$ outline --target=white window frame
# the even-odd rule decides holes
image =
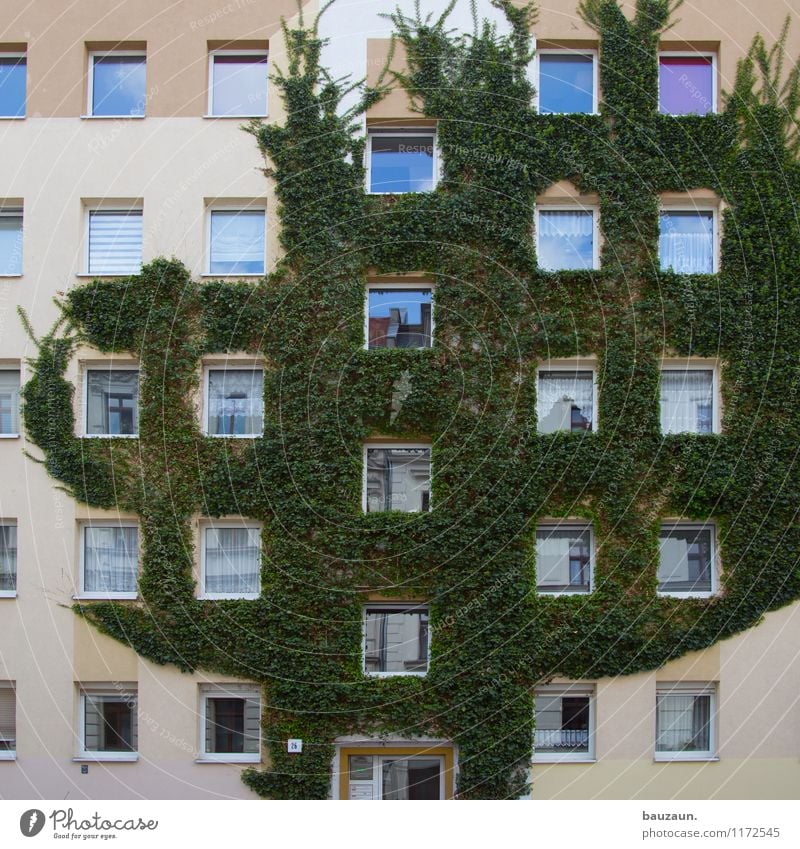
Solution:
[[[599,73],[598,48],[543,48],[536,50],[534,59],[535,87],[534,107],[539,113],[540,97],[541,66],[540,55],[573,55],[590,56],[592,60],[593,77],[592,88],[592,110],[588,113],[575,112],[561,113],[544,113],[548,114],[564,114],[575,115],[584,114],[599,115]]]
[[[235,49],[228,48],[209,51],[208,72],[208,83],[207,112],[205,118],[261,118],[268,117],[269,105],[269,80],[267,76],[267,94],[264,113],[255,113],[255,112],[240,114],[218,115],[213,112],[214,64],[215,56],[267,57],[267,69],[269,69],[269,51],[265,49]]]
[[[387,282],[377,282],[373,281],[367,283],[365,288],[364,349],[370,351],[369,344],[369,298],[371,290],[409,290],[414,291],[429,290],[431,294],[431,349],[435,346],[435,286],[431,283],[423,280],[418,283],[409,281]],[[415,350],[430,350],[426,348]]]
[[[712,434],[721,434],[721,396],[719,363],[717,359],[685,358],[663,358],[659,370],[659,420],[660,418],[660,398],[661,374],[664,370],[675,371],[687,370],[712,371],[712,398],[713,402],[712,419]],[[695,433],[695,431],[688,431],[661,435],[676,436]]]
[[[103,516],[92,519],[82,519],[78,521],[79,539],[79,558],[78,591],[74,598],[81,600],[134,600],[139,597],[138,590],[134,592],[111,592],[105,593],[93,591],[86,591],[84,587],[85,579],[86,529],[111,527],[118,528],[137,528],[137,587],[141,572],[141,530],[138,522],[134,520],[114,519],[107,519]]]
[[[367,489],[368,470],[367,466],[368,458],[367,450],[380,449],[430,449],[430,481],[431,487],[429,497],[429,505],[428,514],[433,510],[433,458],[432,443],[414,442],[368,442],[364,443],[362,453],[362,510],[364,514],[368,514],[367,507],[368,502]],[[410,515],[426,515],[419,511],[379,511],[383,513],[402,513]]]
[[[658,267],[659,273],[666,273],[681,274],[669,268],[662,268],[660,252],[661,215],[673,213],[712,213],[712,274],[719,274],[721,245],[720,218],[720,204],[706,200],[699,200],[695,202],[689,200],[678,203],[666,202],[662,200],[659,206],[659,236]],[[696,274],[701,272],[692,272]]]
[[[407,759],[422,758],[430,760],[438,760],[440,764],[439,783],[439,801],[448,799],[446,785],[447,765],[445,756],[439,753],[439,747],[431,746],[433,753],[427,754],[423,748],[418,752],[411,754],[404,751],[405,747],[397,745],[392,741],[386,741],[385,751],[379,753],[370,748],[365,747],[365,754],[359,755],[355,750],[358,746],[344,745],[338,745],[336,757],[339,761],[339,768],[334,767],[333,776],[335,786],[340,784],[343,772],[347,775],[346,783],[349,789],[351,782],[349,776],[349,762],[345,762],[351,757],[367,757],[378,760],[377,764],[373,761],[373,777],[371,781],[357,782],[363,785],[369,785],[373,791],[372,801],[388,801],[383,799],[383,759]],[[347,750],[347,754],[342,755],[342,749]],[[349,793],[345,800],[351,801]]]
[[[693,598],[702,599],[714,597],[719,593],[720,574],[719,549],[717,538],[717,526],[714,520],[696,521],[666,518],[661,520],[659,527],[659,556],[658,565],[660,569],[660,542],[662,530],[711,530],[710,576],[711,590],[707,592],[687,592],[665,591],[658,589],[658,568],[656,572],[657,596],[667,598]]]
[[[120,363],[109,361],[108,363],[88,362],[81,365],[82,390],[82,401],[81,438],[88,439],[139,439],[139,393],[137,393],[136,420],[136,434],[93,434],[87,433],[88,423],[88,372],[93,371],[135,371],[139,372],[138,385],[141,389],[141,373],[139,364],[126,362]]]
[[[261,565],[263,550],[263,542],[261,538],[263,527],[259,522],[228,520],[215,520],[211,519],[200,521],[200,593],[197,598],[205,600],[226,599],[258,599],[261,594]],[[211,593],[206,591],[206,530],[211,529],[226,529],[228,528],[246,530],[257,530],[259,534],[259,593]]]
[[[21,396],[23,386],[22,377],[22,368],[18,365],[0,364],[0,372],[16,372],[19,376],[19,396]],[[0,439],[18,439],[21,435],[21,429],[13,433],[0,433]],[[18,396],[16,415],[18,425],[22,425],[21,416],[21,408],[20,399]]]
[[[78,684],[78,754],[72,759],[76,761],[105,762],[136,762],[139,758],[138,748],[130,752],[110,752],[88,751],[85,746],[86,734],[86,696],[112,697],[124,701],[130,701],[135,692],[136,706],[132,708],[132,722],[137,722],[137,738],[138,736],[138,701],[139,697],[138,688],[123,688],[115,690],[113,684],[108,686],[83,686]]]
[[[536,764],[543,763],[596,763],[596,748],[595,744],[596,730],[596,709],[597,689],[595,684],[591,683],[542,684],[534,688],[534,719],[536,693],[540,691],[541,695],[564,697],[564,696],[589,697],[589,752],[555,753],[544,752],[537,753],[534,744],[532,762]]]
[[[16,721],[16,709],[17,705],[16,688],[16,680],[0,680],[0,690],[10,689],[14,695],[15,709],[15,726],[14,730],[15,738],[15,746],[13,750],[0,750],[0,761],[15,761],[17,757],[17,749],[18,745]]]
[[[202,415],[201,430],[204,436],[215,439],[258,439],[263,437],[264,429],[264,418],[262,414],[262,428],[259,433],[247,434],[215,434],[209,433],[208,427],[210,380],[210,371],[220,371],[249,370],[262,372],[262,398],[263,396],[265,365],[261,362],[246,360],[239,362],[235,360],[229,360],[224,363],[208,363],[203,365],[203,393],[201,415]]]
[[[596,270],[600,270],[600,246],[599,209],[598,204],[564,203],[557,203],[553,204],[540,202],[535,205],[535,246],[538,265],[540,226],[540,216],[542,212],[589,212],[592,216],[592,265],[590,269],[557,269],[551,270],[540,267],[542,271],[550,273],[570,273]]]
[[[145,69],[147,69],[147,52],[140,50],[103,50],[99,51],[88,51],[88,80],[86,114],[80,117],[87,119],[99,120],[106,119],[115,120],[119,119],[140,120],[146,117],[147,86],[145,77],[144,106],[144,114],[140,115],[123,114],[119,115],[97,115],[93,114],[94,68],[96,58],[103,58],[112,56],[119,57],[139,57],[145,59]]]
[[[712,103],[711,114],[718,114],[718,96],[717,92],[718,84],[718,58],[716,52],[710,51],[675,51],[667,50],[665,51],[658,51],[657,58],[658,76],[658,90],[656,106],[656,111],[660,114],[668,115],[674,117],[688,117],[684,114],[679,115],[674,113],[661,113],[660,108],[660,60],[662,57],[673,58],[710,58],[712,66]]]
[[[10,205],[6,206],[0,205],[0,217],[5,218],[21,218],[20,234],[22,243],[21,272],[13,274],[0,274],[0,279],[16,279],[21,278],[24,274],[24,257],[25,219],[23,206],[15,206]],[[1,365],[0,368],[6,368]]]
[[[434,192],[440,182],[442,165],[438,144],[438,133],[436,127],[415,127],[411,126],[401,127],[375,127],[367,127],[367,142],[365,146],[365,177],[366,183],[365,188],[366,194],[374,196],[385,196],[411,194],[423,194],[429,192],[372,192],[371,187],[371,170],[372,140],[374,136],[402,136],[410,139],[417,138],[433,139],[432,186],[430,192]]]
[[[259,753],[219,753],[206,751],[207,699],[212,698],[258,699],[259,704],[259,710],[262,714],[264,707],[262,702],[260,689],[256,686],[239,689],[227,689],[231,687],[240,687],[240,683],[232,684],[217,684],[207,683],[198,688],[200,702],[198,714],[200,719],[198,755],[195,763],[260,763],[262,756],[262,735],[260,729],[259,738]]]
[[[27,98],[28,90],[27,57],[27,51],[22,52],[16,51],[4,51],[0,50],[0,58],[5,59],[25,59],[25,95],[24,110],[22,115],[8,116],[0,115],[0,121],[11,120],[24,120],[27,116],[27,107],[28,103]]]
[[[654,720],[654,762],[718,761],[717,719],[718,703],[718,688],[716,682],[666,682],[656,681],[655,715]],[[711,748],[707,751],[693,752],[669,752],[656,750],[658,726],[658,702],[660,697],[672,695],[710,696],[709,725],[709,740]]]
[[[577,530],[589,532],[589,588],[587,592],[571,590],[554,591],[540,590],[538,582],[538,553],[537,551],[536,580],[535,592],[537,596],[547,597],[570,596],[589,596],[595,591],[595,574],[596,540],[593,524],[589,519],[575,518],[566,518],[562,520],[553,518],[544,518],[537,521],[534,540],[534,546],[536,546],[536,535],[541,530]]]
[[[90,236],[91,214],[96,213],[103,213],[124,214],[139,213],[142,220],[142,261],[140,265],[144,265],[144,218],[143,203],[135,202],[130,206],[121,206],[117,204],[107,205],[101,204],[84,205],[84,239],[82,263],[83,271],[79,273],[77,277],[102,278],[124,278],[137,275],[141,271],[119,273],[115,272],[95,272],[90,270]]]
[[[0,518],[0,526],[13,526],[18,530],[16,535],[17,541],[16,552],[17,570],[15,574],[15,590],[4,590],[0,589],[0,598],[16,598],[18,593],[19,580],[19,523],[17,518]]]
[[[262,205],[248,205],[249,201],[218,203],[211,204],[206,207],[205,220],[205,242],[204,271],[201,276],[216,279],[263,278],[267,273],[267,259],[269,252],[267,220],[267,208]],[[223,273],[211,272],[211,219],[214,212],[236,213],[241,212],[258,212],[262,213],[264,221],[264,271],[257,273]]]
[[[431,624],[431,606],[429,602],[420,603],[411,601],[406,603],[392,602],[368,601],[362,607],[361,665],[363,674],[369,678],[418,677],[426,677],[430,671],[431,659],[432,629]],[[377,608],[384,609],[390,608],[397,609],[397,611],[426,612],[428,616],[428,629],[427,644],[426,667],[425,671],[367,671],[366,665],[367,614],[369,610]]]
[[[543,361],[536,367],[536,385],[537,407],[538,409],[539,380],[541,373],[556,371],[588,371],[592,372],[593,396],[593,414],[592,429],[588,432],[593,434],[599,431],[598,365],[596,358],[584,357],[577,357]],[[544,433],[538,430],[538,424],[539,418],[537,409],[537,435],[542,436],[552,436],[552,433]],[[569,429],[555,432],[573,434]],[[578,435],[585,435],[584,431]]]

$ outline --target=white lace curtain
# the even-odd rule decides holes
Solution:
[[[232,370],[213,370],[209,372],[208,409],[208,433],[213,434],[257,434],[263,431],[263,371],[259,369],[236,369]]]
[[[661,376],[661,433],[711,433],[713,424],[713,376],[710,370],[663,370]]]
[[[537,412],[540,432],[546,433],[571,429],[572,406],[577,406],[584,419],[593,422],[593,384],[591,372],[578,373],[572,372],[542,372],[538,377]]]
[[[260,531],[255,528],[207,528],[205,552],[205,591],[211,593],[251,594],[259,592],[260,582]]]

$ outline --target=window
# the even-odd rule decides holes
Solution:
[[[599,267],[598,240],[596,234],[596,215],[594,210],[580,209],[549,208],[538,210],[537,241],[537,255],[540,268],[551,271],[568,270],[591,270]]]
[[[107,276],[138,274],[141,269],[142,259],[142,209],[121,210],[98,209],[88,211],[87,273]]]
[[[665,524],[661,527],[659,545],[658,594],[683,597],[707,597],[716,590],[715,557],[715,529],[713,525],[705,524]]]
[[[133,524],[106,524],[99,521],[81,525],[81,559],[80,598],[135,598],[137,593],[138,559],[138,528]]]
[[[428,348],[432,346],[432,291],[431,287],[409,288],[398,288],[370,286],[367,291],[367,305],[368,319],[366,331],[368,348]]]
[[[595,691],[593,685],[548,685],[535,688],[535,703],[534,762],[572,761],[594,761],[594,709]]]
[[[16,698],[14,681],[0,681],[0,760],[13,760],[16,756]]]
[[[145,113],[146,91],[146,58],[144,53],[123,52],[105,53],[91,53],[89,59],[89,90],[88,95],[89,115],[97,117],[143,117]]]
[[[261,717],[260,696],[258,690],[249,685],[227,684],[223,685],[201,685],[201,760],[211,760],[233,762],[256,762],[260,761]]]
[[[0,438],[19,436],[19,409],[20,375],[19,369],[5,369],[0,366]]]
[[[368,192],[376,194],[390,194],[431,191],[436,186],[438,166],[435,142],[435,131],[431,129],[369,130],[367,150],[367,178]]]
[[[80,692],[80,758],[103,760],[136,760],[138,745],[137,710],[137,691],[134,685],[111,685],[107,687],[81,687]]]
[[[708,274],[716,272],[715,227],[715,216],[712,210],[662,210],[660,217],[660,231],[659,248],[661,269],[681,274]]]
[[[392,510],[407,512],[427,512],[430,508],[431,472],[431,448],[418,445],[375,445],[365,447],[364,508],[366,512],[382,512]]]
[[[267,116],[267,83],[268,75],[266,51],[249,50],[242,51],[215,51],[210,56],[209,76],[210,80],[209,105],[209,114],[213,116],[246,117]]]
[[[536,559],[537,589],[538,593],[556,594],[589,593],[592,588],[592,534],[590,526],[585,524],[543,524],[538,526],[536,533]]]
[[[656,743],[655,748],[656,760],[705,760],[715,758],[715,734],[716,688],[714,684],[677,683],[673,684],[658,684],[656,692]]]
[[[248,437],[259,436],[263,433],[263,370],[251,368],[212,368],[207,371],[207,414],[206,427],[208,435]]]
[[[262,275],[265,271],[265,211],[257,209],[243,210],[210,210],[209,221],[209,273],[225,275]]]
[[[16,597],[17,581],[17,527],[16,520],[0,519],[0,597]]]
[[[594,412],[596,405],[594,371],[586,369],[569,370],[565,368],[556,370],[540,369],[538,373],[537,396],[538,433],[552,433],[560,431],[580,432],[593,430]]]
[[[26,96],[26,55],[17,53],[0,53],[0,118],[21,118],[25,116]]]
[[[23,271],[22,261],[23,239],[23,212],[22,208],[0,207],[0,276],[21,276]]]
[[[231,523],[216,524],[212,527],[203,527],[202,532],[202,566],[201,585],[203,598],[257,598],[260,592],[261,554],[260,531],[258,527],[245,527]]]
[[[112,369],[87,369],[86,374],[86,396],[85,400],[87,436],[138,436],[138,395],[139,373],[137,369],[130,368],[126,369],[114,368]]]
[[[352,800],[442,800],[450,796],[446,786],[446,778],[452,774],[452,755],[439,748],[400,747],[396,749],[386,748],[379,754],[353,747],[352,749],[343,749],[340,754],[342,768],[340,798]]]
[[[540,113],[597,113],[597,72],[596,53],[564,50],[540,50],[538,54],[538,107]]]
[[[691,366],[680,368],[661,368],[660,409],[661,430],[663,434],[680,433],[710,433],[719,432],[717,421],[717,412],[715,408],[716,384],[714,369]]]
[[[715,57],[711,55],[665,53],[659,56],[659,112],[675,115],[695,114],[704,115],[716,111],[716,76]]]
[[[396,605],[373,605],[365,607],[364,636],[364,672],[370,675],[423,675],[428,672],[429,654],[429,615],[427,606],[408,606]]]

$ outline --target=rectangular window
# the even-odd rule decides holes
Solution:
[[[431,287],[411,288],[387,288],[369,287],[367,292],[368,310],[367,340],[369,349],[382,348],[428,348],[432,346],[432,291]]]
[[[714,403],[715,391],[714,370],[698,368],[661,369],[661,392],[660,415],[662,433],[709,433],[716,432]]]
[[[537,395],[538,433],[552,433],[560,431],[580,432],[593,430],[595,401],[594,396],[594,372],[590,370],[540,370],[538,374]]]
[[[660,236],[659,240],[660,264],[661,270],[670,270],[679,274],[709,274],[716,271],[715,224],[713,211],[662,210],[660,217]]]
[[[260,529],[256,527],[228,526],[203,527],[203,544],[202,548],[203,564],[201,587],[203,596],[209,598],[257,598],[260,592],[261,552],[261,536]]]
[[[364,670],[366,674],[381,675],[424,675],[428,670],[429,636],[429,615],[427,606],[376,605],[365,607],[364,636]]]
[[[90,210],[88,214],[88,232],[87,273],[109,276],[137,274],[141,271],[142,257],[143,214],[141,209],[121,210],[104,210]]]
[[[0,681],[0,760],[13,760],[16,756],[16,697],[14,681]]]
[[[142,53],[117,52],[102,54],[91,53],[89,59],[89,115],[98,117],[142,117],[145,113],[146,91],[146,56]]]
[[[406,512],[427,512],[430,508],[431,474],[431,447],[393,445],[365,447],[365,496],[364,509],[368,512],[381,512],[395,510]]]
[[[263,435],[263,370],[251,368],[224,368],[222,369],[209,369],[207,375],[207,434],[215,436],[233,436],[250,437]]]
[[[566,270],[590,270],[598,267],[595,232],[595,214],[593,210],[571,209],[539,209],[538,214],[537,239],[537,255],[540,268],[551,271]]]
[[[576,52],[565,50],[550,50],[538,52],[539,77],[538,84],[538,107],[540,113],[593,113],[597,111],[596,94],[596,55],[591,52]]]
[[[658,591],[664,595],[707,597],[715,591],[716,578],[715,571],[715,529],[713,525],[703,524],[665,524],[661,527],[659,545]]]
[[[86,417],[85,436],[138,436],[138,407],[139,373],[137,369],[87,369],[86,374],[86,397],[85,401]]]
[[[549,525],[543,524],[538,526],[536,534],[536,557],[537,591],[541,593],[557,594],[572,593],[589,593],[592,588],[592,534],[590,526],[583,524],[567,524]]]
[[[138,747],[137,708],[137,693],[135,687],[127,686],[119,689],[82,688],[80,694],[81,727],[79,736],[81,749],[80,756],[102,760],[135,760]]]
[[[25,116],[26,102],[26,58],[25,54],[5,53],[0,53],[0,118],[21,118]]]
[[[7,596],[15,596],[17,588],[17,520],[3,519],[0,522],[0,597]]]
[[[369,130],[367,150],[367,184],[371,194],[391,194],[430,191],[435,188],[438,169],[434,130]]]
[[[702,760],[715,758],[715,735],[716,687],[712,684],[658,684],[656,692],[656,740],[655,751],[657,760]]]
[[[260,758],[261,720],[261,705],[259,692],[250,685],[228,684],[224,685],[201,685],[201,714],[202,718],[201,759],[234,762],[258,762]]]
[[[266,218],[264,210],[227,210],[210,210],[209,241],[209,273],[225,275],[262,275],[265,271],[265,222]]]
[[[217,51],[210,55],[210,85],[209,114],[213,116],[244,117],[262,117],[267,115],[267,88],[268,72],[266,51]]]
[[[19,405],[20,383],[20,370],[4,369],[0,367],[0,437],[11,437],[19,435]]]
[[[659,112],[672,115],[683,115],[692,114],[705,115],[716,111],[716,85],[715,58],[710,55],[679,55],[661,54],[659,58]]]
[[[389,749],[385,754],[346,754],[347,786],[347,798],[352,800],[444,800],[444,777],[445,765],[443,756],[428,754],[412,755],[401,753],[392,754]]]
[[[85,597],[114,598],[135,598],[137,590],[138,564],[138,528],[134,525],[110,524],[106,525],[99,523],[81,525],[82,535],[80,596]]]
[[[547,685],[535,688],[535,703],[534,761],[542,762],[565,761],[594,761],[594,705],[595,691],[593,685]]]
[[[22,260],[23,256],[23,210],[20,208],[0,207],[0,276],[21,276],[23,272]]]

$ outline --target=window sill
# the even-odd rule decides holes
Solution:
[[[552,597],[575,596],[587,596],[591,594],[591,590],[558,591],[551,591],[543,590],[537,587],[536,594],[541,597]]]
[[[205,755],[194,760],[195,764],[248,764],[261,763],[261,755],[222,755],[216,757]]]
[[[105,762],[128,763],[138,762],[139,758],[138,753],[88,753],[88,754],[76,756],[72,758],[72,762],[76,763],[93,762]]]
[[[427,670],[424,672],[416,672],[412,671],[400,672],[376,672],[364,671],[364,675],[369,678],[381,678],[404,677],[425,677],[427,674]]]
[[[24,275],[20,273],[16,274],[0,274],[0,279],[18,279],[20,278]]]
[[[111,273],[99,271],[100,272],[88,272],[76,273],[75,276],[79,278],[86,279],[86,278],[91,279],[99,278],[103,279],[108,278],[124,278],[140,274],[142,268],[136,269],[138,270],[122,273]]]
[[[243,594],[206,594],[198,596],[198,600],[208,601],[227,600],[256,600],[260,597],[261,593],[245,593]]]
[[[17,590],[0,590],[0,599],[15,599],[17,596]]]
[[[235,273],[215,273],[207,272],[200,275],[202,278],[221,279],[260,278],[265,276],[267,272],[252,273],[243,273],[239,274]]]
[[[390,197],[406,195],[425,194],[432,193],[437,187],[435,184],[432,188],[421,190],[398,191],[376,192],[365,189],[365,194],[374,197]]]
[[[6,751],[4,752],[0,752],[0,761],[16,761],[16,751],[10,752]]]
[[[80,115],[80,120],[142,120],[147,116],[143,115],[132,115],[129,114],[125,115]]]
[[[4,433],[0,433],[0,439],[19,439],[21,434],[17,433],[10,433],[6,434]]]
[[[657,597],[662,598],[691,599],[707,599],[714,598],[717,593],[709,592],[692,593],[690,592],[679,592],[657,591]]]
[[[258,439],[263,438],[263,432],[256,434],[213,434],[205,433],[204,436],[213,439]]]
[[[213,119],[217,120],[222,119],[232,119],[236,120],[251,119],[263,119],[269,116],[266,114],[254,114],[232,115],[225,115],[205,114],[201,117],[205,119]]]
[[[138,439],[139,437],[138,433],[136,434],[81,434],[79,438],[86,439]]]
[[[653,758],[654,763],[677,763],[720,762],[719,756],[705,755],[691,756],[677,755],[660,755]]]
[[[592,764],[597,763],[597,759],[593,757],[577,758],[572,758],[555,756],[549,757],[545,755],[537,756],[535,755],[532,761],[532,765],[547,764]]]
[[[72,596],[75,601],[110,600],[134,600],[138,599],[138,593],[84,593]]]
[[[536,113],[541,116],[560,115],[583,115],[600,116],[601,113],[595,109],[591,111],[563,112],[554,112],[550,111],[542,112],[537,109]]]

